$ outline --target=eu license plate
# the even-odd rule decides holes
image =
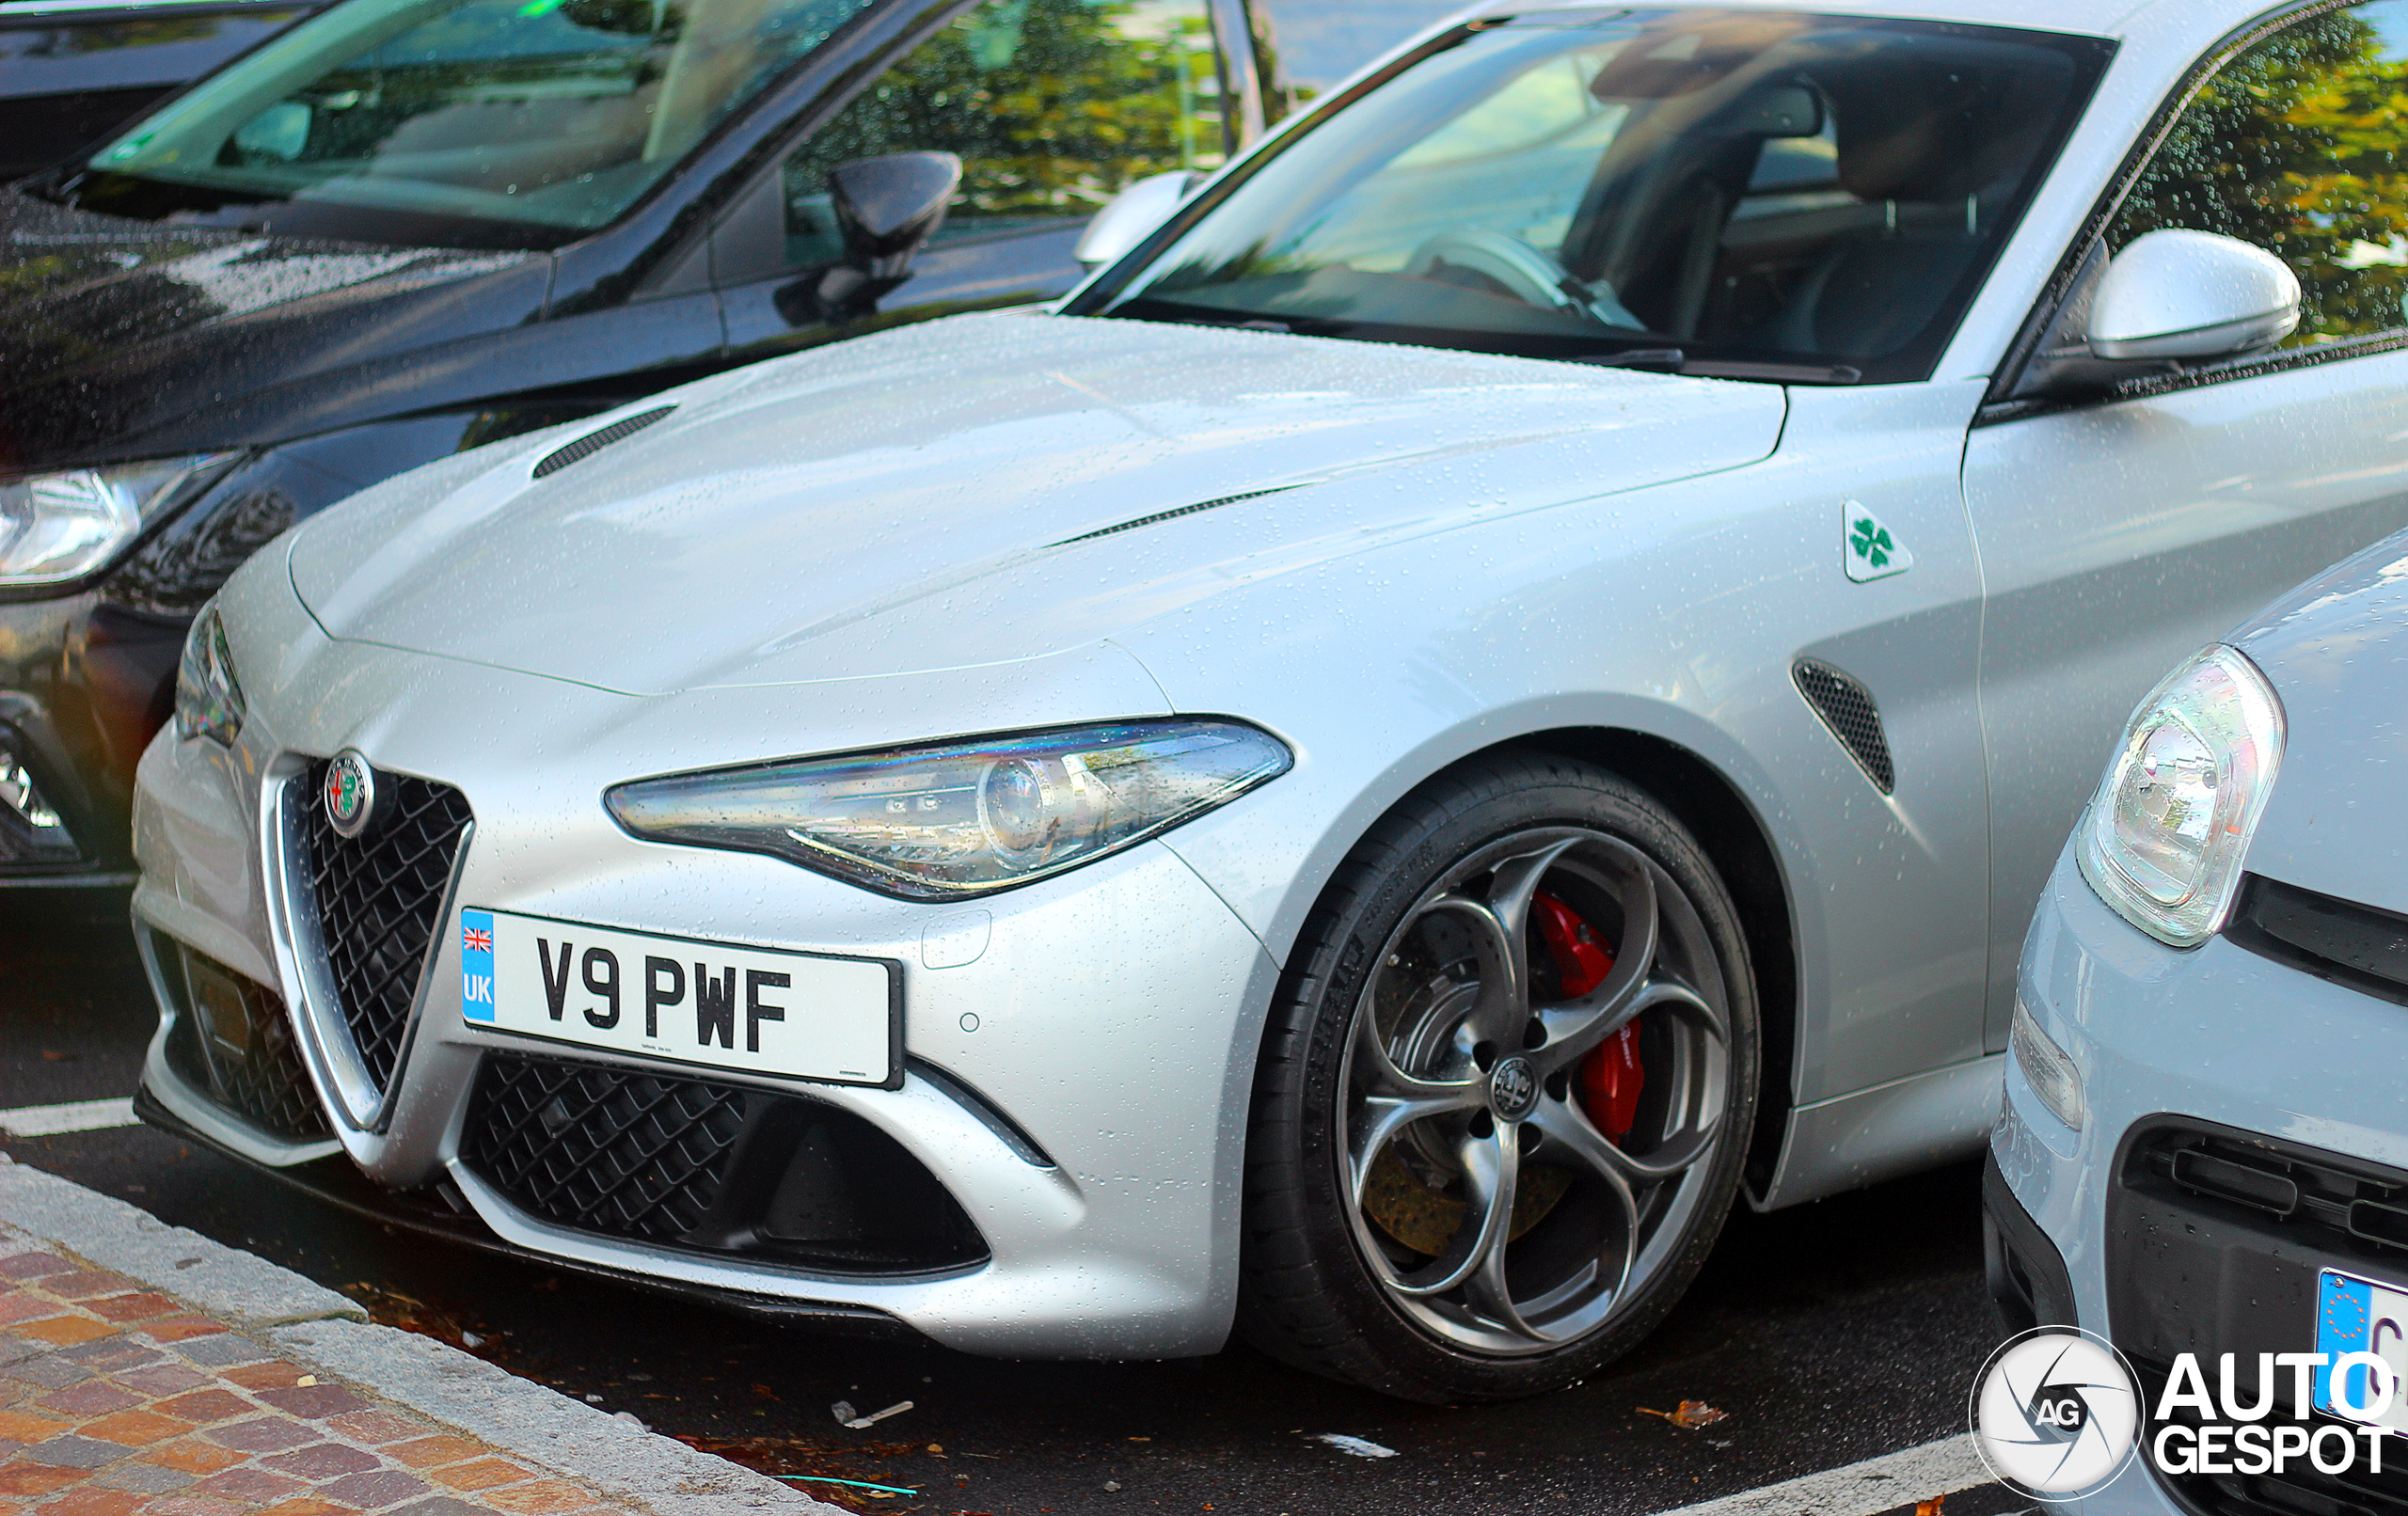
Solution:
[[[2312,1398],[2316,1408],[2341,1418],[2380,1427],[2397,1434],[2408,1435],[2408,1289],[2327,1269],[2321,1271],[2315,1351],[2328,1355],[2327,1366],[2315,1370]],[[2335,1403],[2333,1361],[2352,1352],[2372,1352],[2403,1378],[2390,1407],[2380,1417],[2367,1418]],[[2369,1370],[2363,1366],[2351,1366],[2344,1397],[2357,1406],[2370,1403],[2372,1387],[2366,1382]]]
[[[900,978],[896,966],[884,960],[833,956],[632,932],[474,908],[459,912],[463,1018],[469,1025],[656,1059],[823,1082],[897,1088],[901,1070]]]

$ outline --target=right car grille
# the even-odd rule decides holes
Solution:
[[[988,1256],[985,1243],[951,1194],[893,1139],[859,1116],[815,1101],[711,1082],[639,1072],[598,1064],[491,1053],[480,1069],[461,1148],[467,1166],[528,1214],[568,1229],[707,1253],[743,1255],[844,1273],[920,1272],[973,1265]]]
[[[465,796],[447,784],[379,771],[375,782],[390,793],[361,835],[347,839],[335,830],[320,801],[330,761],[311,762],[296,793],[300,874],[312,894],[318,939],[340,1010],[362,1065],[380,1091],[389,1084],[405,1039],[411,1010],[463,837],[472,817]]]
[[[2231,1352],[2243,1366],[2258,1352],[2304,1352],[2313,1350],[2319,1273],[2326,1267],[2408,1285],[2408,1174],[2258,1134],[2185,1118],[2157,1117],[2139,1123],[2127,1134],[2108,1199],[2106,1268],[2110,1334],[2138,1372],[2147,1404],[2159,1405],[2177,1353],[2195,1352],[2212,1382],[2217,1354]],[[2322,1473],[2296,1459],[2282,1476],[2154,1476],[2185,1510],[2210,1516],[2408,1516],[2408,1469],[2397,1466],[2387,1448],[2384,1472]],[[2290,1414],[2288,1375],[2278,1376],[2279,1415]],[[2176,1420],[2196,1421],[2195,1413],[2178,1408]]]
[[[180,1079],[248,1127],[286,1142],[326,1138],[332,1134],[303,1064],[282,1002],[272,990],[156,931],[150,936],[175,1019],[164,1052]]]

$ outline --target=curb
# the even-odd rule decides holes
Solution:
[[[582,1480],[633,1508],[666,1516],[754,1516],[766,1512],[841,1516],[840,1510],[761,1475],[646,1430],[431,1338],[372,1323],[357,1303],[278,1265],[158,1219],[132,1205],[0,1155],[0,1224],[185,1303],[286,1355],[552,1471]]]

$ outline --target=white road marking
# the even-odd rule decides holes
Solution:
[[[1835,1469],[1678,1508],[1664,1516],[1865,1516],[1995,1481],[1968,1435],[1959,1435]]]
[[[24,1138],[138,1125],[130,1098],[0,1110],[0,1136]]]

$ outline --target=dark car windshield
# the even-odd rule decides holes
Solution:
[[[607,223],[671,170],[721,119],[744,105],[870,0],[347,0],[229,68],[100,149],[72,193],[88,209],[151,219],[252,224],[389,243],[552,245]]]
[[[1272,148],[1195,213],[1160,255],[1107,276],[1071,308],[1129,318],[1271,324],[1301,332],[1766,378],[1845,382],[1923,378],[2035,188],[2110,55],[2107,42],[2017,30],[1785,12],[1686,8],[1537,13],[1469,23]]]

